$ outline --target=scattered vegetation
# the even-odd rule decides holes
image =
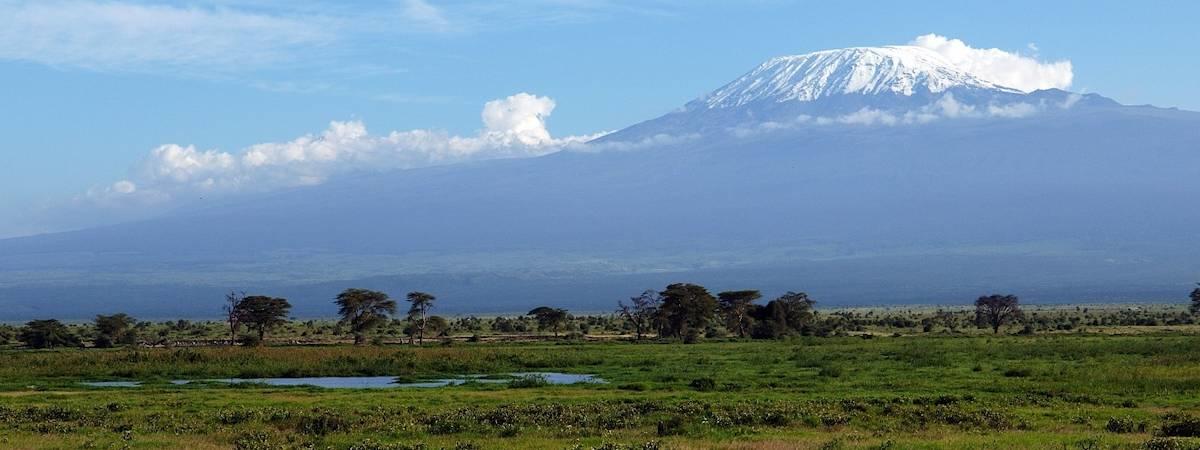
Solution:
[[[393,318],[395,304],[382,293],[349,289],[338,298],[341,321],[287,321],[285,299],[230,294],[227,322],[142,322],[123,314],[100,316],[92,323],[31,322],[22,327],[1,326],[0,375],[0,448],[238,448],[429,449],[542,448],[546,449],[779,448],[1200,448],[1200,341],[1188,305],[1021,307],[1014,296],[982,297],[975,308],[818,309],[805,293],[790,293],[760,305],[757,291],[727,291],[713,295],[699,285],[679,284],[633,298],[612,315],[574,315],[554,307],[537,308],[527,316],[446,318],[430,315],[431,294],[402,319]],[[345,376],[389,376],[405,382],[450,377],[542,372],[587,373],[607,380],[607,384],[553,385],[540,375],[432,389],[357,390],[214,383],[171,384],[177,379]],[[141,387],[86,387],[84,381],[137,380]],[[234,337],[256,339],[261,335],[270,346],[223,346]],[[440,337],[433,345],[419,345],[424,337]]]

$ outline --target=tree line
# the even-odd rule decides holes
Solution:
[[[705,338],[732,336],[737,338],[770,339],[808,335],[826,336],[836,329],[861,328],[864,318],[845,313],[836,313],[820,320],[815,309],[816,302],[803,292],[788,292],[763,304],[758,290],[737,290],[712,293],[701,285],[676,282],[661,290],[649,290],[618,303],[615,316],[637,341],[651,337],[695,342]],[[443,317],[431,315],[437,296],[415,290],[404,297],[409,306],[405,315],[397,316],[398,303],[383,292],[353,288],[339,293],[334,299],[339,318],[336,325],[352,337],[355,345],[366,345],[369,336],[383,325],[402,321],[402,331],[410,344],[424,344],[426,337],[443,335],[451,329],[451,322]],[[285,298],[230,292],[225,298],[223,309],[229,344],[261,345],[272,331],[288,322],[292,304]],[[1080,318],[1054,323],[1044,316],[1027,319],[1016,295],[989,295],[979,297],[974,303],[973,326],[990,328],[995,334],[1009,324],[1025,321],[1025,332],[1031,332],[1033,323],[1051,329],[1069,329],[1081,322]],[[83,347],[84,338],[56,319],[30,321],[10,334],[29,348]],[[97,315],[92,324],[91,344],[99,348],[139,344],[138,330],[142,324],[128,314]],[[582,320],[614,331],[618,327],[599,317],[576,318],[565,309],[541,305],[524,314],[539,330],[558,337],[570,327],[587,332],[588,324],[576,324]],[[951,329],[961,325],[952,314],[939,312],[918,322],[894,316],[876,318],[868,322],[883,326],[906,327],[921,326],[927,333],[937,323]],[[1091,319],[1093,325],[1112,324],[1154,325],[1161,319],[1127,314]],[[498,316],[490,324],[494,332],[517,333],[530,331],[523,321]],[[478,331],[478,318],[469,317],[456,320],[454,325],[461,330]],[[1189,314],[1200,316],[1200,287],[1190,293]]]

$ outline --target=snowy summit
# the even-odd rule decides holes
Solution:
[[[763,101],[784,102],[794,101],[807,102],[833,96],[851,94],[870,95],[889,94],[909,96],[919,93],[937,94],[952,88],[970,88],[1000,91],[1020,94],[1019,90],[995,84],[956,66],[937,52],[919,46],[887,46],[883,47],[859,47],[822,51],[806,54],[772,58],[736,80],[700,99],[690,106],[710,109],[736,107]]]

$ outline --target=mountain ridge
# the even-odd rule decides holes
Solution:
[[[716,290],[758,288],[768,295],[803,289],[826,305],[962,302],[986,292],[1013,292],[1032,302],[1160,299],[1199,278],[1200,212],[1185,206],[1200,192],[1200,113],[1119,104],[1100,95],[1046,89],[1027,93],[965,84],[934,92],[841,93],[808,101],[753,101],[728,107],[681,110],[628,127],[581,148],[537,157],[344,176],[328,182],[150,220],[65,233],[0,240],[0,307],[21,318],[111,313],[112,308],[198,316],[212,313],[230,288],[289,296],[302,316],[329,314],[329,298],[349,286],[395,291],[426,290],[446,299],[447,311],[466,313],[521,311],[544,304],[592,311],[609,307],[619,298],[678,281],[699,282]],[[930,122],[906,121],[904,114],[951,100],[960,108],[954,118],[943,108]],[[1028,115],[995,115],[988,107],[1030,104]],[[845,119],[863,111],[892,119],[867,123]],[[691,137],[631,145],[662,134]]]

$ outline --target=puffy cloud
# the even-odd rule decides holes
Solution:
[[[958,102],[952,93],[947,93],[932,105],[935,110],[940,112],[942,116],[950,118],[956,118],[960,117],[971,116],[975,114],[975,106]]]
[[[1000,85],[1028,92],[1036,90],[1053,88],[1066,89],[1071,85],[1073,78],[1073,69],[1070,61],[1042,62],[1034,58],[994,48],[984,49],[971,47],[961,40],[949,38],[935,34],[927,34],[915,38],[910,44],[932,50],[940,54],[953,64],[984,79]]]
[[[493,100],[486,103],[481,115],[489,136],[502,142],[509,143],[515,141],[527,145],[540,145],[551,141],[550,135],[546,127],[545,120],[556,106],[555,102],[547,97],[540,97],[525,93],[520,93],[504,99]]]
[[[285,187],[318,184],[337,174],[360,170],[380,170],[414,168],[473,160],[538,156],[582,144],[603,134],[554,138],[547,129],[546,120],[555,108],[553,99],[520,92],[512,96],[487,102],[481,115],[485,128],[476,136],[455,136],[436,130],[394,131],[385,135],[371,135],[361,121],[334,122],[321,134],[304,136],[285,142],[271,142],[252,145],[236,153],[171,144],[162,145],[152,150],[132,172],[132,179],[119,181],[108,187],[90,190],[85,197],[99,204],[134,198],[147,203],[163,202],[181,193],[233,193],[249,191],[268,191]]]

